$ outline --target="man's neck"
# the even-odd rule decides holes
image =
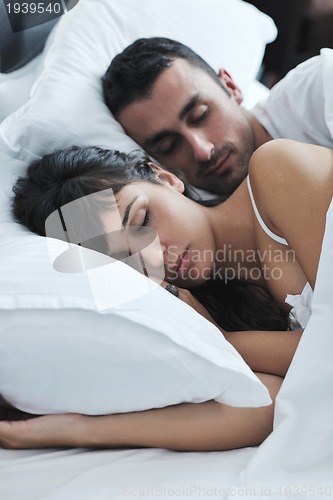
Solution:
[[[249,111],[244,109],[244,113],[246,114],[249,121],[251,125],[253,131],[255,142],[255,146],[256,150],[258,148],[265,143],[273,139],[272,137],[267,131],[260,123],[254,115]]]

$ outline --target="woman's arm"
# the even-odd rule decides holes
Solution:
[[[239,353],[252,370],[256,372],[266,373],[283,377],[286,375],[302,334],[302,330],[296,331],[249,331],[227,332],[217,325],[209,313],[199,301],[188,290],[179,288],[179,298],[188,304],[203,316],[214,324]]]
[[[288,370],[296,350],[302,334],[301,330],[296,331],[251,331],[229,332],[224,332],[225,337],[236,349],[253,371],[258,372],[267,373],[284,377]]]
[[[199,404],[182,404],[164,408],[131,413],[93,417],[74,414],[62,415],[50,415],[19,421],[0,421],[0,445],[7,448],[82,447],[107,448],[140,447],[154,447],[188,451],[203,451],[224,450],[258,445],[272,432],[274,405],[257,408],[237,408],[211,401]],[[268,387],[273,403],[280,388],[283,379],[272,375],[258,374],[259,378]]]

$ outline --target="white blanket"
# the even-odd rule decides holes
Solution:
[[[333,201],[327,215],[326,229],[312,305],[312,315],[304,333],[291,366],[285,379],[277,399],[274,431],[258,450],[249,464],[233,484],[233,488],[253,488],[251,498],[307,498],[322,499],[333,498],[333,244]]]

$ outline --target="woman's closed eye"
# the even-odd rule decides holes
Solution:
[[[147,209],[145,212],[145,214],[142,222],[140,226],[139,225],[139,230],[147,226],[149,222],[150,218],[150,211]]]
[[[141,209],[135,216],[131,222],[127,229],[126,234],[127,245],[130,250],[131,254],[136,254],[134,253],[140,252],[151,245],[157,238],[157,234],[156,229],[149,225],[150,217],[150,211],[147,209]]]
[[[130,227],[134,229],[135,229],[136,233],[141,231],[149,224],[150,218],[150,213],[149,209],[141,209],[137,211],[137,212],[130,223]]]

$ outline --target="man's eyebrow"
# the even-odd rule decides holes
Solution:
[[[199,92],[195,94],[190,100],[182,109],[179,114],[179,117],[182,121],[188,113],[194,108],[202,97],[202,93],[200,92]]]
[[[135,203],[139,196],[135,196],[127,206],[125,211],[124,216],[122,220],[122,224],[123,228],[125,228],[128,222],[129,218],[130,211],[134,203]]]
[[[195,94],[181,110],[178,116],[179,120],[183,120],[190,111],[195,107],[202,97],[202,93],[199,92]],[[148,138],[144,142],[144,148],[148,148],[153,146],[166,137],[173,133],[168,130],[163,130]]]

